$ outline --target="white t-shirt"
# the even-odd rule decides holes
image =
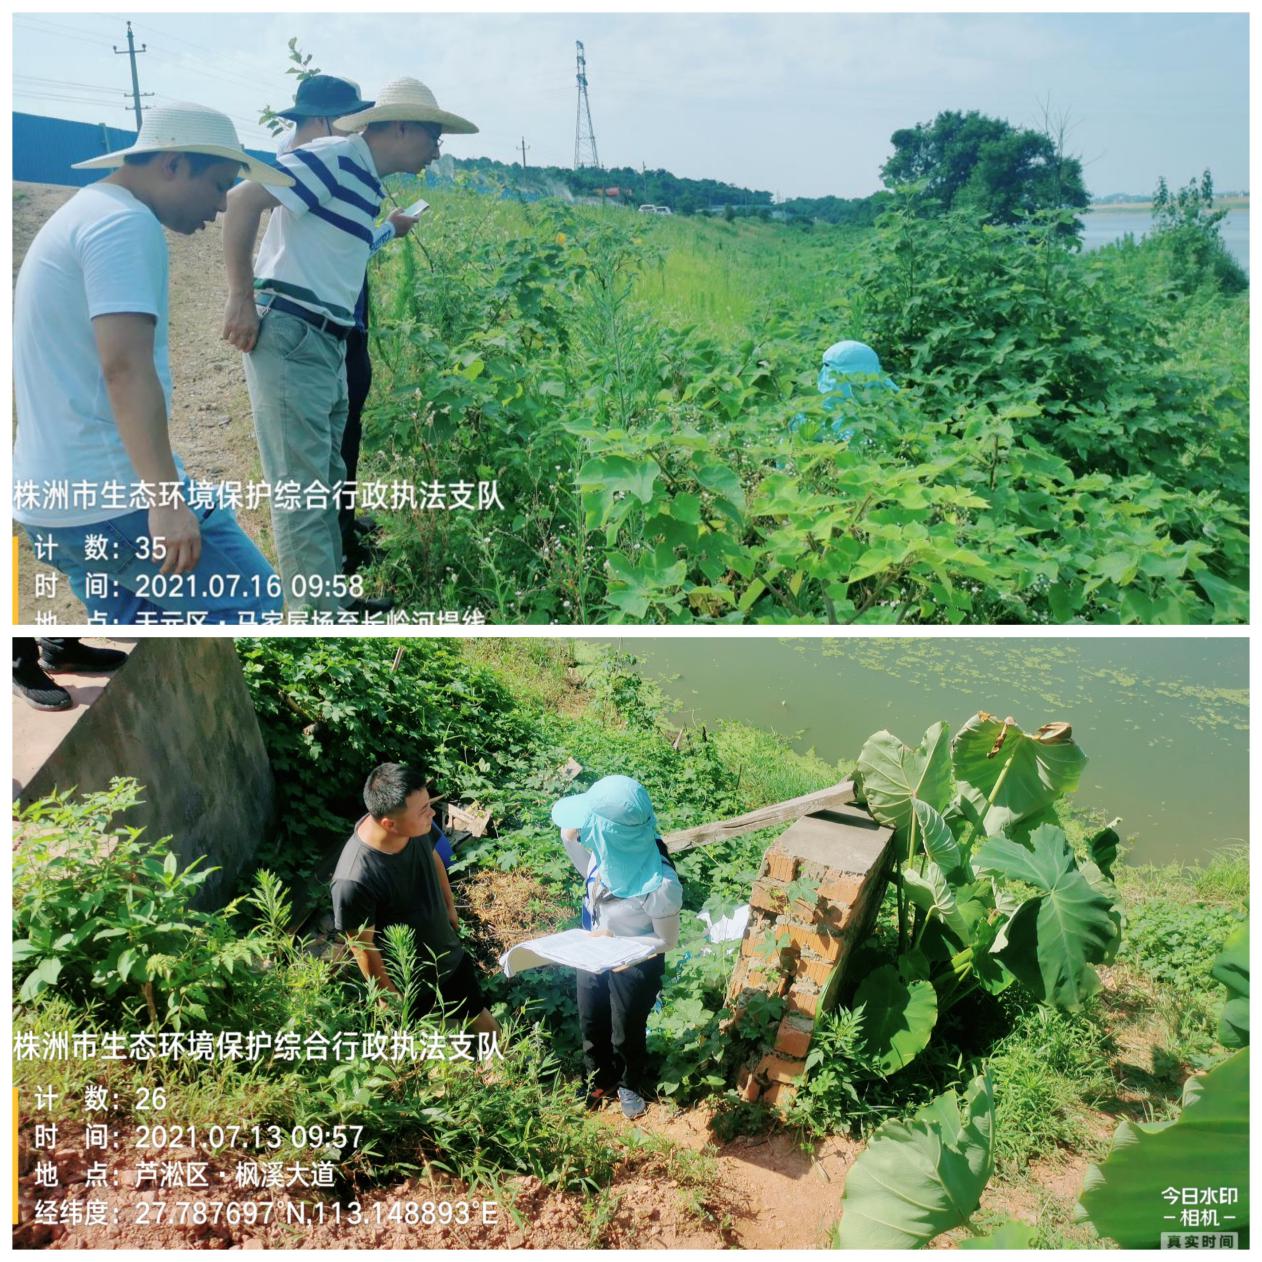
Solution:
[[[94,524],[137,510],[130,501],[139,478],[122,442],[111,408],[92,325],[93,317],[126,312],[154,316],[154,363],[170,415],[172,396],[168,349],[168,248],[158,218],[128,191],[114,184],[98,183],[82,189],[52,215],[36,235],[24,259],[15,285],[13,359],[18,434],[13,453],[14,518],[30,525],[55,527]]]
[[[255,288],[260,294],[275,293],[339,324],[351,326],[377,231],[374,225],[384,196],[369,146],[360,135],[318,138],[277,157],[277,165],[296,180],[292,188],[268,187],[280,205],[273,210],[255,264]]]

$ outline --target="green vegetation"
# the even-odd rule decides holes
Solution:
[[[929,214],[971,207],[992,224],[1013,224],[1041,210],[1084,210],[1090,202],[1083,181],[1081,161],[1065,154],[1055,138],[1048,133],[1013,127],[1010,123],[973,112],[944,111],[930,123],[896,131],[890,139],[895,151],[882,168],[883,180],[890,189],[915,184],[917,201]]]
[[[547,819],[552,800],[611,771],[630,771],[647,784],[665,831],[688,826],[832,784],[852,769],[789,751],[781,738],[737,725],[683,733],[666,725],[667,702],[624,655],[594,646],[541,641],[240,640],[239,653],[280,785],[279,830],[238,899],[218,911],[191,906],[205,874],[125,825],[137,788],[121,781],[110,794],[47,800],[22,814],[15,867],[16,1032],[175,1029],[441,1033],[435,1020],[410,1011],[408,942],[391,952],[401,996],[366,993],[354,966],[328,944],[295,935],[295,892],[311,891],[318,910],[328,863],[356,816],[364,771],[382,759],[413,759],[433,768],[436,789],[494,806],[496,834],[460,843],[452,879],[468,939],[505,1032],[502,1061],[16,1062],[17,1085],[76,1092],[92,1081],[117,1092],[122,1119],[140,1087],[166,1089],[169,1115],[186,1123],[363,1125],[362,1142],[325,1151],[357,1189],[432,1170],[486,1188],[523,1173],[558,1189],[589,1190],[587,1226],[598,1243],[617,1213],[618,1179],[649,1164],[703,1215],[713,1165],[587,1115],[572,1092],[580,1054],[572,977],[558,969],[489,976],[509,942],[577,922],[579,883]],[[1227,851],[1199,869],[1128,866],[1122,837],[1065,809],[1085,756],[1061,728],[1030,734],[979,716],[949,738],[940,724],[913,750],[885,733],[869,739],[856,764],[869,809],[895,827],[899,866],[848,989],[815,1029],[806,1082],[785,1112],[742,1102],[731,1086],[737,1066],[765,1043],[783,1015],[783,1000],[770,995],[730,1025],[724,997],[737,945],[710,943],[699,910],[721,914],[746,897],[773,829],[679,854],[686,899],[680,944],[669,954],[662,1003],[649,1022],[660,1099],[705,1110],[717,1140],[784,1127],[805,1146],[838,1134],[866,1141],[839,1206],[842,1242],[872,1246],[885,1229],[909,1244],[949,1231],[1062,1247],[1122,1238],[1101,1218],[1075,1223],[1071,1198],[1044,1190],[1042,1173],[1067,1159],[1094,1160],[1113,1178],[1105,1137],[1121,1119],[1137,1130],[1178,1119],[1194,1073],[1221,1067],[1247,1037],[1246,854]],[[874,1201],[890,1167],[900,1171],[896,1197],[922,1209]],[[584,767],[573,786],[559,772],[571,756]],[[1015,1191],[1023,1207],[1015,1224],[1006,1199]]]
[[[375,392],[370,402],[362,478],[418,486],[495,480],[502,510],[386,505],[384,553],[369,579],[415,609],[479,609],[493,622],[1200,623],[1244,620],[1247,588],[1247,297],[1224,280],[1213,214],[1194,215],[1140,243],[1081,255],[1071,234],[1073,210],[1042,211],[1016,225],[991,225],[975,206],[925,218],[912,194],[896,196],[873,228],[665,219],[542,201],[528,206],[438,187],[423,232],[385,253],[374,283]],[[869,342],[901,388],[858,403],[821,396],[814,387],[823,349],[842,337]],[[838,441],[828,424],[842,404],[851,438]]]

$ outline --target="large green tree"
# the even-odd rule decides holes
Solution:
[[[890,139],[895,151],[882,168],[883,181],[891,189],[920,183],[919,201],[928,210],[944,211],[974,206],[991,223],[1012,223],[1035,210],[1082,209],[1089,204],[1079,159],[1065,155],[1056,139],[1046,133],[1013,127],[1010,123],[974,112],[946,111],[930,122],[896,131]]]

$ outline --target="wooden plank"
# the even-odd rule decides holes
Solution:
[[[662,837],[669,851],[676,853],[701,845],[720,841],[762,828],[795,820],[814,811],[853,802],[855,798],[853,780],[846,780],[834,786],[747,813],[731,819],[712,822],[691,828],[672,832]]]

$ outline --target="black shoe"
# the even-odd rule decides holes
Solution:
[[[366,597],[352,600],[346,607],[350,612],[362,615],[367,614],[384,614],[393,610],[396,606],[396,601],[389,597]]]
[[[77,640],[67,645],[54,644],[44,640],[36,640],[40,647],[39,664],[46,671],[74,671],[86,673],[105,673],[118,669],[127,659],[127,654],[119,650],[84,645]]]
[[[377,520],[369,516],[357,516],[353,523],[354,532],[365,539],[381,534],[382,526]]]
[[[13,676],[13,693],[39,711],[59,711],[72,708],[74,703],[69,693],[55,683],[34,663],[15,668]]]

